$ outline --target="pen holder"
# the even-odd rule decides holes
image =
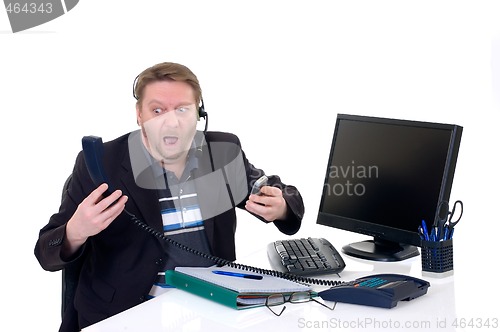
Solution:
[[[442,241],[421,241],[421,252],[422,268],[423,274],[438,277],[445,277],[453,274],[453,239]]]

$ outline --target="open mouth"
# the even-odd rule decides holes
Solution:
[[[178,137],[172,136],[165,136],[163,139],[164,143],[167,145],[173,145],[178,142]]]

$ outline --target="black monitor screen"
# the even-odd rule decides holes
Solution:
[[[353,244],[356,256],[369,259],[394,260],[403,259],[417,255],[418,251],[414,249],[409,253],[401,253],[392,258],[378,257],[391,249],[385,248],[380,244],[420,246],[420,239],[417,230],[423,219],[430,225],[434,220],[440,201],[449,199],[462,128],[454,125],[338,114],[323,190],[317,223],[329,226],[373,236],[375,241],[369,241],[368,251],[378,250],[378,253],[361,254],[358,249],[362,250],[359,244]],[[349,254],[349,248],[345,247],[343,251]]]

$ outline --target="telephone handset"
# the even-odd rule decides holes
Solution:
[[[107,177],[104,171],[103,164],[102,165],[103,145],[102,138],[95,136],[84,136],[82,139],[82,144],[84,156],[85,163],[90,176],[93,182],[97,187],[104,183],[108,184],[108,188],[103,195],[108,197],[114,190],[111,186]]]
[[[219,266],[227,266],[239,269],[277,277],[302,283],[329,286],[335,286],[343,283],[340,281],[326,280],[294,275],[294,274],[254,267],[237,263],[196,250],[171,239],[167,237],[162,233],[154,229],[146,224],[125,208],[124,211],[130,218],[133,223],[147,232],[159,239],[190,253],[212,261]],[[102,163],[103,149],[103,143],[101,138],[96,136],[84,136],[82,139],[82,144],[85,162],[87,168],[91,178],[97,187],[103,183],[108,183],[108,191],[103,195],[108,196],[114,189],[108,180]]]

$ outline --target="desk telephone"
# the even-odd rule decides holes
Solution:
[[[146,224],[125,208],[124,212],[129,215],[132,222],[140,228],[161,240],[193,254],[210,260],[219,266],[227,265],[227,266],[243,270],[282,278],[300,283],[330,286],[330,288],[318,293],[321,298],[332,301],[362,304],[392,308],[400,300],[409,300],[425,294],[430,284],[426,281],[402,275],[375,275],[362,278],[349,282],[319,279],[312,278],[307,276],[301,276],[286,272],[264,269],[237,263],[196,250],[175,241],[167,237],[162,233],[157,231]],[[103,146],[102,138],[95,136],[83,136],[82,143],[85,163],[91,178],[96,186],[107,183],[109,189],[103,194],[107,196],[115,190],[109,182],[102,164]]]
[[[342,284],[320,292],[318,294],[323,300],[387,308],[392,308],[396,306],[399,301],[409,301],[425,294],[430,285],[427,281],[412,277],[396,274],[377,274],[356,279],[356,280]]]

